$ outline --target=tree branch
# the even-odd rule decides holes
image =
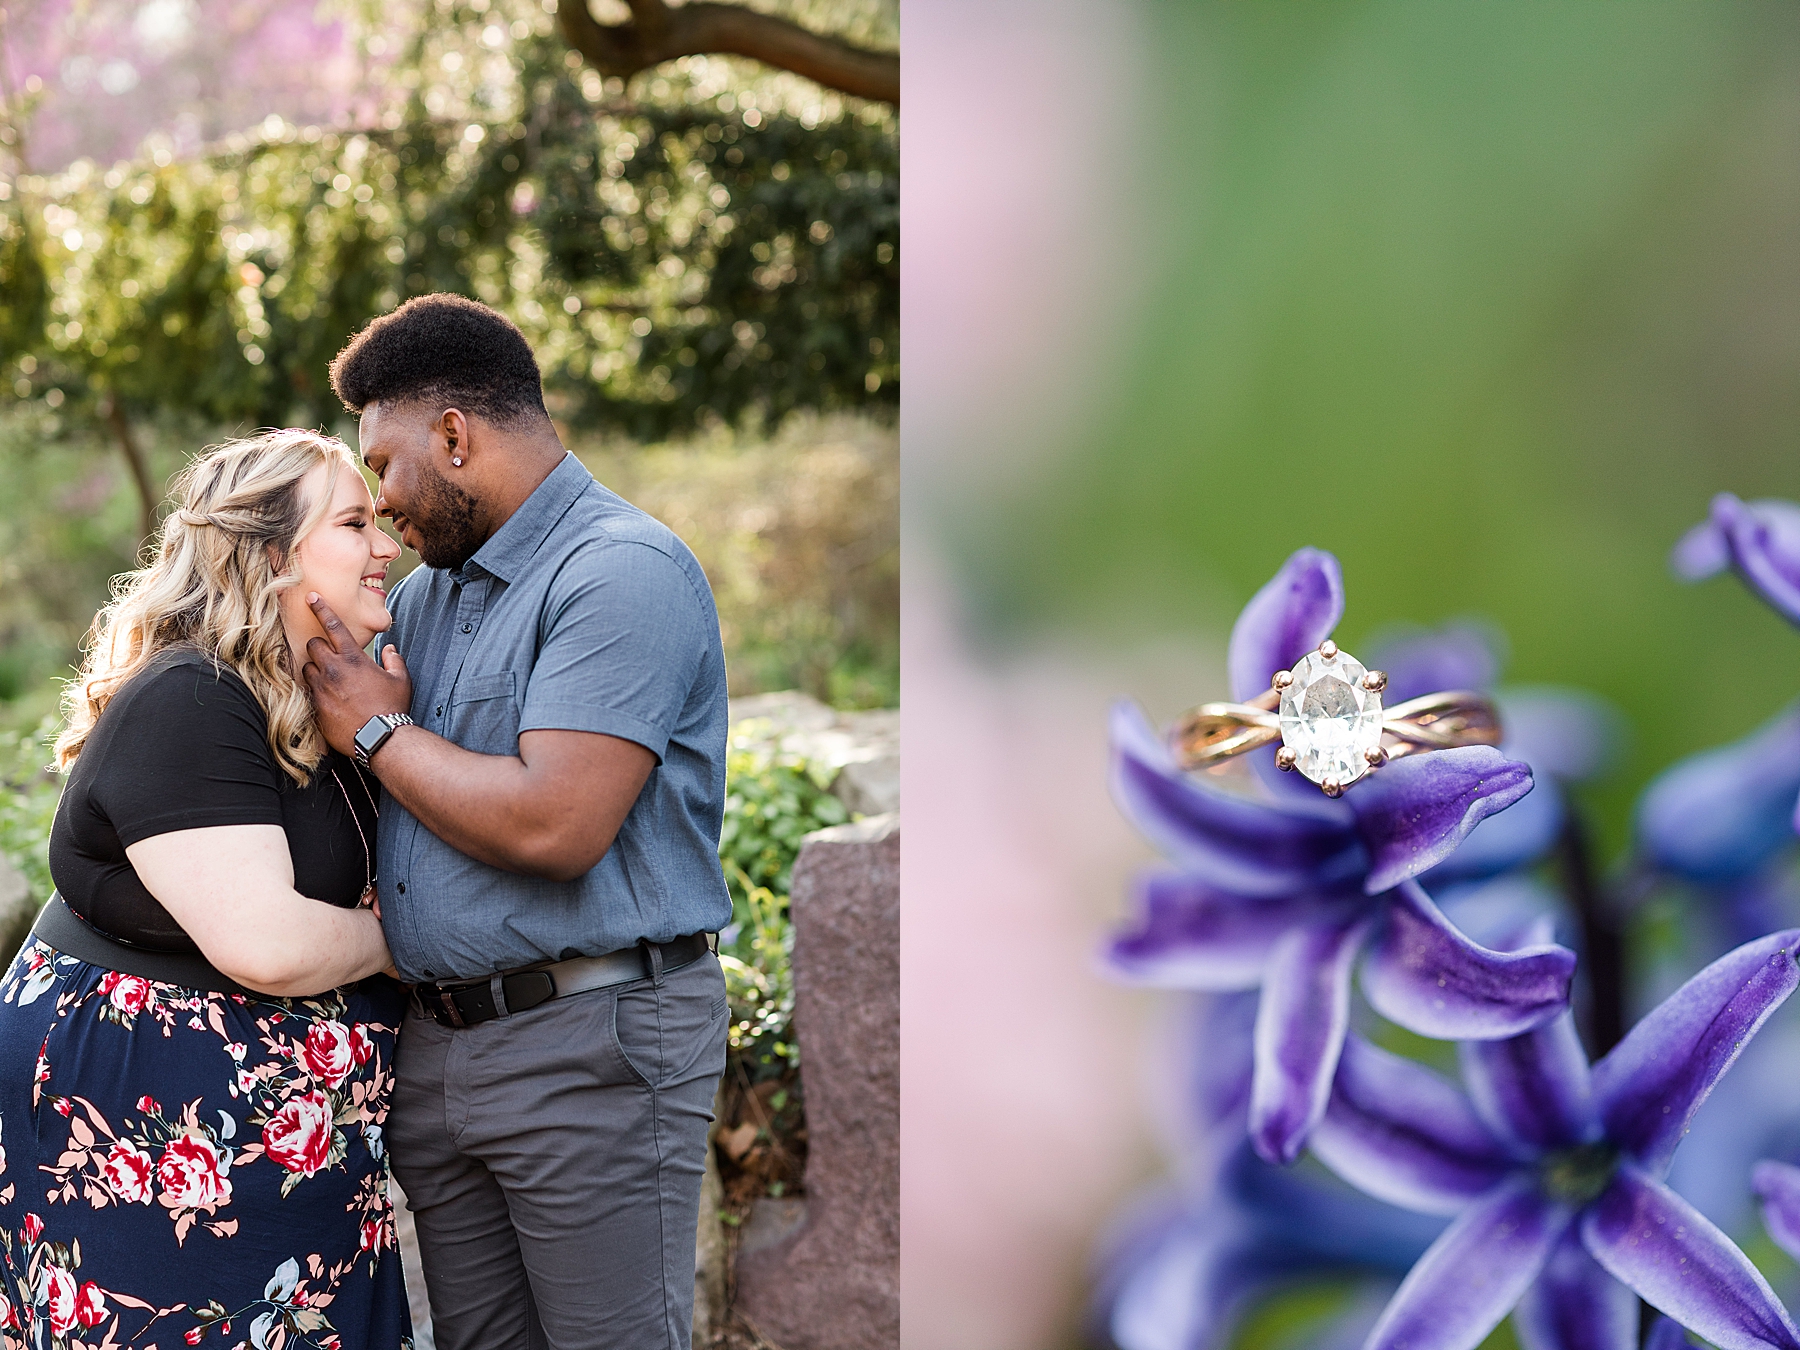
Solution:
[[[143,454],[117,396],[110,395],[105,399],[102,412],[117,441],[130,470],[139,497],[140,511],[140,525],[139,538],[140,547],[150,539],[155,529],[155,514],[157,499]]]
[[[803,76],[839,92],[899,106],[899,53],[872,52],[810,31],[776,16],[710,0],[672,7],[660,0],[629,0],[633,22],[603,26],[592,15],[585,0],[563,0],[558,6],[558,24],[567,42],[602,75],[627,78],[653,66],[686,55],[727,54],[747,57]]]

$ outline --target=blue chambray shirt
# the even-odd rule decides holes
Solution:
[[[384,792],[378,831],[378,880],[386,937],[403,979],[471,979],[534,962],[589,955],[725,926],[732,911],[717,852],[725,797],[726,681],[717,614],[708,582],[691,551],[668,529],[597,482],[571,453],[459,571],[418,567],[389,597],[394,624],[377,645],[396,644],[415,683],[411,714],[417,724],[479,754],[515,756],[521,731],[550,728],[605,733],[643,744],[658,760],[605,857],[582,878],[564,883],[512,874],[471,859],[434,835]]]

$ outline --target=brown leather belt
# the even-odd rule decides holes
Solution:
[[[413,996],[421,1012],[448,1028],[459,1029],[531,1009],[549,1000],[676,971],[710,951],[709,934],[696,932],[662,943],[645,943],[591,957],[583,957],[501,972],[479,981],[429,982],[414,985]]]

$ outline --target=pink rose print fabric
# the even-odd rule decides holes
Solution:
[[[192,990],[91,966],[31,939],[0,981],[0,1350],[120,1350],[212,1345],[221,1350],[411,1350],[412,1338],[395,1239],[383,1138],[403,996],[398,985],[381,977],[313,999],[264,999]]]

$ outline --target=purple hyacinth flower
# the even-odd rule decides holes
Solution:
[[[1493,688],[1503,663],[1504,636],[1487,624],[1463,619],[1438,628],[1398,627],[1377,640],[1368,663],[1388,674],[1385,698],[1394,703],[1443,690],[1466,689],[1489,692],[1500,706],[1505,739],[1500,748],[1507,757],[1525,762],[1533,769],[1534,790],[1513,808],[1484,819],[1452,856],[1421,880],[1429,887],[1495,876],[1540,859],[1553,848],[1563,830],[1567,809],[1563,786],[1593,776],[1610,760],[1621,733],[1619,715],[1595,695],[1561,687]]]
[[[1690,1350],[1691,1343],[1684,1328],[1678,1323],[1664,1315],[1658,1315],[1644,1339],[1643,1350]]]
[[[1800,707],[1790,708],[1740,742],[1698,753],[1673,765],[1651,782],[1640,800],[1635,820],[1639,851],[1659,870],[1702,885],[1736,884],[1755,876],[1794,840],[1800,796]]]
[[[1499,676],[1505,644],[1504,635],[1488,623],[1461,619],[1433,629],[1404,624],[1378,633],[1369,653],[1371,666],[1384,670],[1389,679],[1383,696],[1397,702],[1444,690],[1486,690],[1493,686]]]
[[[1667,1181],[1721,1229],[1734,1234],[1751,1231],[1756,1220],[1757,1198],[1744,1184],[1761,1158],[1792,1158],[1796,1141],[1795,1122],[1800,1121],[1800,1076],[1794,1072],[1800,1061],[1800,1020],[1791,1011],[1773,1018],[1749,1045],[1698,1116],[1673,1161]],[[1790,917],[1761,929],[1765,933],[1795,924]]]
[[[1489,746],[1472,746],[1400,758],[1335,801],[1273,769],[1273,750],[1257,752],[1269,779],[1289,786],[1254,796],[1181,771],[1164,741],[1135,707],[1120,704],[1113,713],[1114,793],[1123,810],[1177,866],[1139,882],[1136,920],[1109,946],[1108,961],[1118,975],[1139,982],[1216,992],[1260,988],[1249,1113],[1250,1134],[1262,1157],[1282,1164],[1296,1159],[1324,1109],[1348,1024],[1352,972],[1366,949],[1362,986],[1377,1011],[1417,1033],[1442,1039],[1501,1038],[1538,1026],[1566,1008],[1575,956],[1554,944],[1506,954],[1483,949],[1456,930],[1412,878],[1443,861],[1482,820],[1520,800],[1531,788],[1531,770]],[[1235,695],[1248,698],[1331,634],[1344,600],[1335,558],[1302,549],[1248,605],[1233,631],[1229,665]]]
[[[1167,1193],[1140,1205],[1117,1226],[1100,1259],[1090,1317],[1093,1342],[1123,1350],[1212,1350],[1229,1344],[1244,1312],[1274,1290],[1310,1280],[1353,1285],[1363,1294],[1335,1318],[1330,1340],[1352,1346],[1360,1340],[1403,1275],[1440,1232],[1444,1222],[1374,1201],[1332,1178],[1274,1168],[1242,1146],[1226,1162],[1215,1188],[1200,1196]]]
[[[1673,850],[1686,855],[1711,845],[1729,866],[1732,857],[1739,859],[1737,876],[1755,869],[1740,860],[1767,835],[1766,799],[1786,793],[1791,831],[1800,830],[1800,802],[1794,798],[1800,779],[1793,747],[1800,736],[1800,712],[1790,710],[1742,743],[1686,761],[1667,772],[1672,811],[1686,795],[1698,797],[1717,839],[1704,832],[1686,841],[1673,814],[1659,817],[1652,827],[1668,827]],[[1714,497],[1708,519],[1692,529],[1672,550],[1671,565],[1676,574],[1690,581],[1709,577],[1729,567],[1768,603],[1791,622],[1800,624],[1800,505],[1775,499],[1746,503],[1726,492]],[[1757,814],[1737,833],[1717,828],[1731,809],[1730,788],[1735,784]]]
[[[1800,505],[1780,500],[1763,500],[1746,503],[1728,492],[1713,498],[1708,519],[1688,532],[1676,545],[1670,559],[1673,570],[1686,581],[1700,580],[1731,568],[1768,603],[1790,621],[1800,625]]]
[[[1784,1162],[1765,1160],[1757,1164],[1752,1175],[1752,1188],[1761,1204],[1765,1228],[1778,1246],[1790,1256],[1800,1262],[1800,1168]]]
[[[1516,1038],[1461,1046],[1464,1091],[1418,1064],[1353,1039],[1345,1048],[1328,1111],[1312,1139],[1315,1154],[1344,1179],[1378,1199],[1456,1218],[1407,1276],[1370,1336],[1364,1350],[1472,1350],[1515,1306],[1526,1350],[1635,1350],[1632,1293],[1723,1350],[1800,1346],[1800,1331],[1760,1273],[1726,1235],[1664,1183],[1672,1154],[1696,1111],[1762,1024],[1800,983],[1800,928],[1748,942],[1702,970],[1648,1015],[1591,1070],[1568,1015]]]

